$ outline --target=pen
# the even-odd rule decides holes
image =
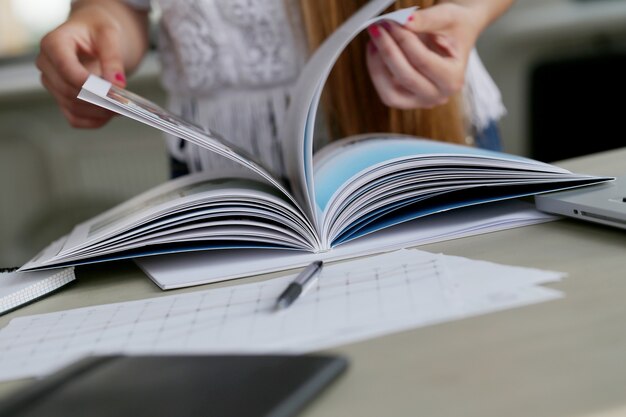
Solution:
[[[321,269],[323,264],[322,261],[315,261],[307,266],[288,286],[281,294],[276,301],[275,310],[281,310],[287,308],[302,294],[304,288],[318,273]]]

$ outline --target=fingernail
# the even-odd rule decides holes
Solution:
[[[377,38],[380,37],[381,33],[377,25],[372,25],[368,27],[368,32],[373,38]]]
[[[410,15],[407,20],[407,22],[410,22],[414,20],[414,16],[412,15]]]
[[[114,76],[116,80],[124,84],[126,84],[126,80],[125,75],[121,72],[116,72]]]
[[[381,24],[381,26],[383,26],[385,30],[390,31],[391,31],[392,27],[390,23],[386,21],[383,21]]]

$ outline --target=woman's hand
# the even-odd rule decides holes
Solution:
[[[113,117],[113,113],[109,111],[77,99],[78,93],[90,73],[96,74],[121,87],[126,86],[125,68],[138,63],[145,49],[143,44],[131,49],[125,43],[129,42],[129,34],[124,32],[117,13],[125,6],[110,0],[110,6],[98,2],[78,4],[68,20],[43,38],[36,64],[41,73],[41,81],[54,97],[66,118],[72,126],[80,128],[94,128],[102,126]],[[135,13],[130,10],[122,13]]]
[[[367,53],[367,66],[374,85],[381,99],[387,106],[401,109],[430,108],[446,103],[450,97],[462,89],[469,55],[480,33],[486,25],[489,17],[481,7],[472,7],[451,2],[445,2],[413,13],[405,25],[389,22],[384,22],[371,26],[368,30],[371,38]]]

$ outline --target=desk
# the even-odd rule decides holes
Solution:
[[[350,371],[304,413],[304,417],[361,416],[455,416],[472,417],[609,416],[626,414],[626,236],[623,231],[570,220],[559,221],[424,246],[420,249],[515,265],[565,271],[570,276],[554,287],[565,292],[565,299],[478,317],[417,329],[337,348],[333,351],[345,355],[352,361]],[[13,317],[77,307],[170,294],[161,292],[130,261],[80,268],[77,283],[57,294],[0,319],[0,326],[4,326]],[[576,171],[600,174],[626,174],[626,147],[619,150],[566,161],[560,165]],[[0,384],[0,396],[6,395],[29,381]],[[193,287],[178,292],[195,291]],[[271,275],[246,280],[264,279]]]

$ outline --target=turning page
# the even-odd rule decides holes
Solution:
[[[115,86],[111,83],[95,75],[90,75],[80,91],[78,98],[112,111],[126,116],[172,135],[186,140],[196,145],[209,150],[227,158],[250,170],[266,182],[277,188],[295,204],[299,205],[285,187],[259,162],[245,151],[233,145],[215,132],[204,129],[169,112],[156,104],[126,90]]]
[[[283,154],[290,156],[285,158],[288,176],[292,182],[292,189],[297,199],[303,202],[304,208],[317,226],[320,222],[321,214],[317,210],[315,204],[315,190],[313,178],[313,133],[315,120],[323,87],[336,61],[345,48],[359,33],[372,24],[381,20],[392,20],[401,24],[405,23],[415,7],[401,10],[381,16],[375,17],[392,4],[394,0],[372,0],[366,4],[324,41],[308,61],[300,76],[290,103],[282,136]]]

